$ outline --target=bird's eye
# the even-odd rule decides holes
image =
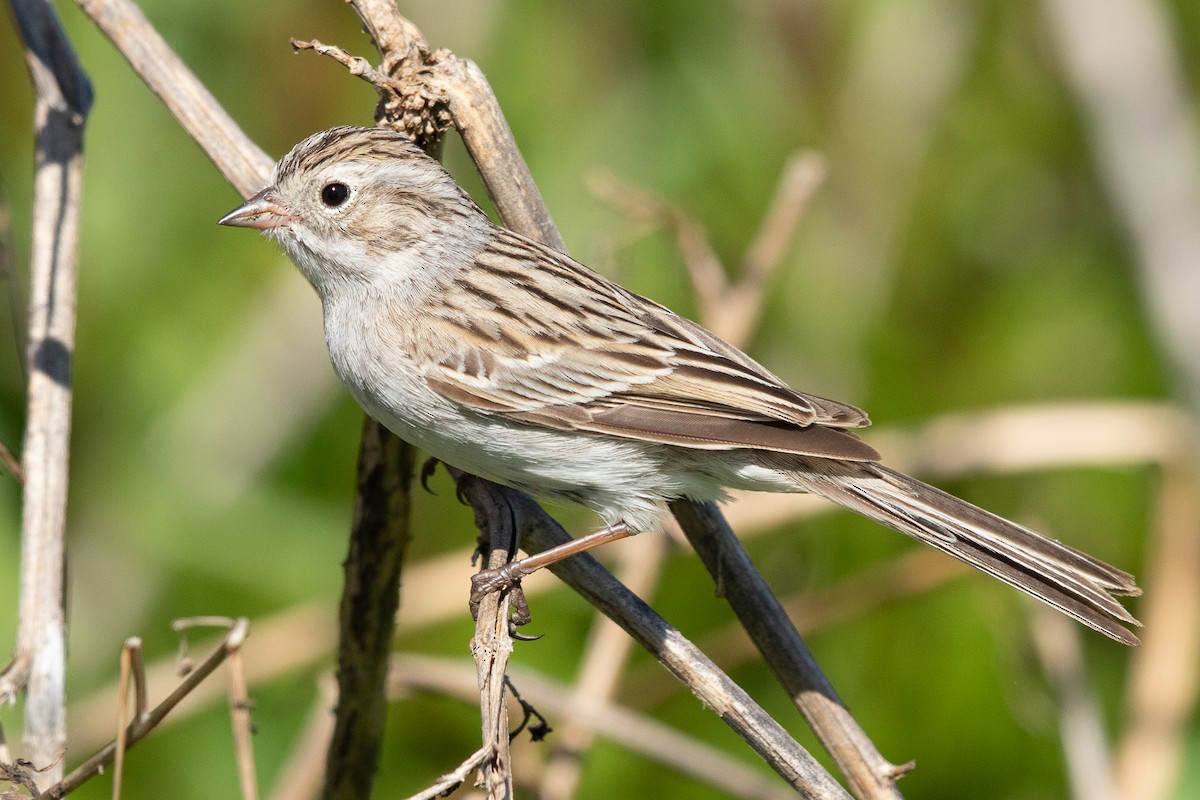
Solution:
[[[350,191],[346,184],[339,182],[332,182],[323,186],[320,194],[322,202],[328,207],[335,208],[343,204],[349,197]]]

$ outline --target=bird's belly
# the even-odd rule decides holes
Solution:
[[[609,524],[622,521],[638,531],[654,527],[662,513],[664,501],[687,494],[693,496],[702,493],[674,468],[665,446],[529,425],[460,407],[429,389],[420,376],[390,375],[386,381],[367,382],[338,370],[340,378],[367,413],[406,441],[417,446],[439,460],[470,473],[518,489],[539,498],[563,504],[580,504],[598,513]],[[719,495],[719,487],[708,492]]]

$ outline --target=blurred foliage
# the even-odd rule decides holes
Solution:
[[[489,77],[572,253],[686,314],[694,312],[685,270],[668,236],[638,229],[588,195],[584,178],[597,167],[653,190],[703,221],[725,263],[735,266],[758,226],[785,158],[798,147],[821,151],[830,168],[774,283],[751,352],[795,385],[867,407],[876,423],[912,423],[949,410],[1041,401],[1169,396],[1170,380],[1139,299],[1131,250],[1099,179],[1086,123],[1064,81],[1041,5],[1000,0],[842,3],[796,0],[717,2],[416,0],[399,4],[432,42],[478,62]],[[263,240],[213,224],[238,199],[163,108],[72,5],[60,9],[98,98],[88,126],[70,510],[71,578],[70,696],[77,701],[115,679],[120,641],[142,635],[150,658],[169,657],[176,645],[168,621],[191,614],[269,615],[305,601],[336,607],[361,413],[336,385],[321,352],[318,308],[299,277]],[[1030,649],[1025,599],[974,576],[822,631],[810,638],[819,661],[885,755],[919,765],[901,786],[909,797],[1054,798],[1067,793],[1053,701]],[[331,61],[291,53],[287,37],[316,38],[374,56],[350,9],[330,0],[144,1],[145,13],[250,134],[275,156],[317,128],[370,121],[374,93]],[[966,480],[948,488],[1012,517],[1042,519],[1062,539],[1137,572],[1156,481],[1151,468]],[[221,704],[156,733],[129,758],[125,797],[228,798],[237,792],[225,709]],[[752,552],[783,593],[820,586],[908,550],[909,541],[840,513],[754,541]],[[394,704],[379,797],[415,791],[477,747],[477,712],[453,699],[414,695]],[[28,255],[32,99],[12,26],[0,26],[0,177],[11,211],[11,255],[19,277]],[[254,689],[260,783],[271,787],[308,714],[329,659]],[[616,742],[599,745],[585,763],[582,796],[715,797],[690,779],[632,756]],[[583,602],[561,590],[533,605],[540,642],[519,646],[516,661],[569,682],[592,618]],[[730,623],[700,565],[680,554],[670,562],[656,601],[671,621],[696,638]],[[444,475],[418,501],[414,559],[469,549],[475,532]],[[0,643],[13,638],[19,539],[19,486],[0,477]],[[1088,633],[1085,651],[1111,727],[1119,731],[1127,652]],[[678,694],[650,711],[750,763],[756,759],[688,694]],[[18,450],[24,416],[19,347],[0,336],[0,440]],[[458,620],[401,636],[401,647],[467,657],[466,560]],[[757,662],[734,675],[808,745],[813,743],[766,669]],[[1200,12],[1194,2],[1169,3],[1190,86],[1200,85]],[[451,143],[447,163],[481,197],[461,148]],[[1200,766],[1191,758],[1179,797],[1200,795]],[[77,796],[108,796],[103,777]],[[256,346],[277,358],[238,362]],[[3,719],[14,742],[19,712]]]

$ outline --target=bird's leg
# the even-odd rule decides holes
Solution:
[[[600,545],[632,536],[637,532],[631,530],[621,521],[573,540],[519,560],[511,562],[502,567],[482,571],[472,576],[472,602],[491,592],[508,588],[534,572],[569,557],[580,554]]]

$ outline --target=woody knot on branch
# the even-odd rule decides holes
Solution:
[[[387,51],[379,67],[373,67],[367,59],[352,55],[338,46],[324,44],[316,39],[305,41],[292,38],[291,43],[295,51],[310,50],[333,59],[370,84],[380,97],[374,115],[377,122],[383,122],[409,136],[417,145],[430,152],[436,151],[446,130],[454,125],[449,108],[450,102],[443,75],[458,59],[447,49],[432,50],[422,41],[412,41],[399,57]]]

